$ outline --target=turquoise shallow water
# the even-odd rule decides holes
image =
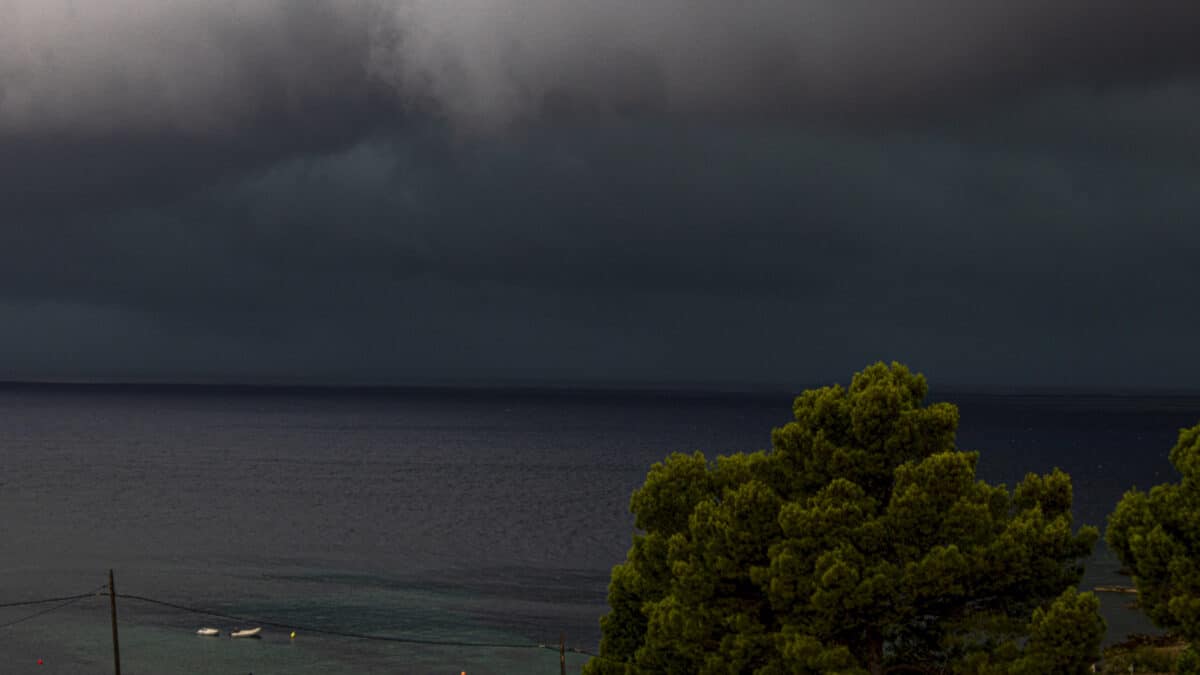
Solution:
[[[555,644],[563,633],[572,646],[596,649],[609,571],[624,555],[632,531],[627,499],[651,463],[676,450],[715,454],[766,447],[771,428],[789,419],[789,397],[664,397],[612,394],[584,396],[508,392],[365,395],[69,389],[0,389],[0,601],[72,594],[99,587],[110,567],[116,569],[118,591],[227,613],[353,632],[450,641]],[[1078,520],[1100,525],[1122,491],[1171,478],[1166,454],[1179,427],[1200,420],[1200,398],[1001,397],[956,397],[962,409],[960,446],[981,450],[980,477],[1012,484],[1027,472],[1060,466],[1074,475]],[[123,673],[556,673],[559,658],[553,650],[442,647],[357,640],[301,633],[292,643],[283,629],[266,629],[256,642],[198,638],[193,631],[202,624],[231,629],[231,623],[131,601],[120,602]],[[0,672],[73,673],[112,672],[107,605],[90,600],[0,632]],[[1112,638],[1151,628],[1124,596],[1102,596]],[[1090,566],[1085,584],[1127,583],[1103,549]],[[0,609],[0,623],[26,615],[35,608]],[[584,658],[570,655],[573,671]]]
[[[294,641],[287,628],[266,626],[260,639],[229,639],[230,630],[257,625],[255,621],[239,621],[194,614],[129,598],[118,598],[123,673],[360,673],[396,672],[543,673],[558,667],[557,636],[532,637],[552,616],[569,623],[573,612],[571,604],[532,600],[497,600],[470,589],[442,583],[424,589],[392,578],[290,570],[284,575],[236,571],[213,584],[212,578],[133,566],[117,574],[118,590],[231,615],[376,636],[399,636],[416,640],[476,642],[521,645],[513,648],[425,645],[332,636],[300,628]],[[0,672],[75,673],[112,671],[108,596],[101,594],[26,623],[0,630],[0,651],[7,664]],[[87,570],[65,567],[29,575],[67,579],[87,577]],[[23,617],[41,608],[17,608],[0,611],[0,619]],[[212,639],[194,633],[201,626],[219,627],[223,635]],[[204,585],[224,591],[222,599],[195,592]],[[597,616],[595,606],[575,613],[587,621]],[[567,661],[577,667],[586,659],[570,653]],[[540,640],[549,648],[536,647]]]
[[[329,639],[300,634],[292,641],[286,631],[265,631],[262,639],[202,638],[189,633],[191,626],[174,628],[135,622],[122,624],[120,633],[122,673],[253,673],[257,675],[408,672],[431,673],[545,673],[558,671],[558,653],[553,650],[491,650],[484,652],[447,647],[399,645],[355,640]],[[6,637],[6,673],[96,673],[113,672],[110,626],[102,620],[107,607],[97,607],[95,612],[72,612],[54,619],[55,634],[36,628],[22,629]],[[568,664],[575,673],[585,658],[569,653]]]

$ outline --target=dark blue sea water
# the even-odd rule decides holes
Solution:
[[[790,397],[493,391],[358,392],[76,387],[0,387],[0,602],[79,593],[100,587],[113,567],[119,591],[218,611],[353,632],[466,642],[555,643],[563,633],[569,644],[596,649],[610,567],[623,559],[632,532],[627,500],[651,464],[673,451],[701,450],[711,455],[767,447],[770,429],[790,419]],[[946,395],[961,406],[960,446],[981,451],[980,477],[1013,485],[1027,472],[1062,467],[1074,476],[1078,520],[1100,526],[1124,490],[1175,478],[1166,457],[1179,428],[1200,421],[1200,397],[1000,396]],[[199,625],[233,628],[235,623],[123,599],[119,605],[123,673],[557,673],[558,655],[552,650],[454,647],[367,641],[269,629],[259,641],[196,638]],[[105,673],[113,669],[107,601],[98,597],[0,630],[0,673]],[[1111,638],[1150,627],[1120,596],[1104,596]],[[1084,584],[1124,583],[1111,556],[1100,549]],[[1,625],[44,607],[0,609]]]

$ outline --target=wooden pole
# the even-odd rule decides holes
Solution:
[[[109,569],[109,584],[111,613],[113,648],[115,675],[120,675],[121,671],[120,663],[117,619],[116,598],[113,570]]]
[[[566,675],[565,650],[565,634],[560,633],[560,675]]]

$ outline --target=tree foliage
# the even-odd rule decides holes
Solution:
[[[1180,431],[1176,445],[1170,450],[1169,459],[1182,476],[1180,482],[1155,486],[1148,493],[1135,489],[1126,493],[1109,519],[1106,540],[1125,568],[1130,570],[1137,588],[1141,607],[1156,625],[1176,631],[1194,644],[1200,641],[1200,425]],[[1189,668],[1196,668],[1200,660],[1190,649],[1185,659]]]
[[[1094,528],[1072,529],[1070,477],[1060,471],[1026,477],[1013,492],[975,479],[977,454],[956,449],[957,408],[947,403],[924,405],[926,381],[899,364],[876,364],[855,375],[849,388],[834,386],[804,392],[794,400],[794,420],[772,433],[772,450],[707,459],[702,454],[675,454],[654,466],[630,503],[638,529],[626,561],[614,567],[609,592],[611,612],[602,619],[601,657],[588,663],[586,673],[880,673],[915,669],[919,672],[1080,673],[1097,658],[1103,627],[1094,597],[1074,591],[1098,534]]]

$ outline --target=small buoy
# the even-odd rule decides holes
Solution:
[[[296,636],[296,632],[294,631],[293,630],[290,634],[290,639],[292,639],[294,640]]]

